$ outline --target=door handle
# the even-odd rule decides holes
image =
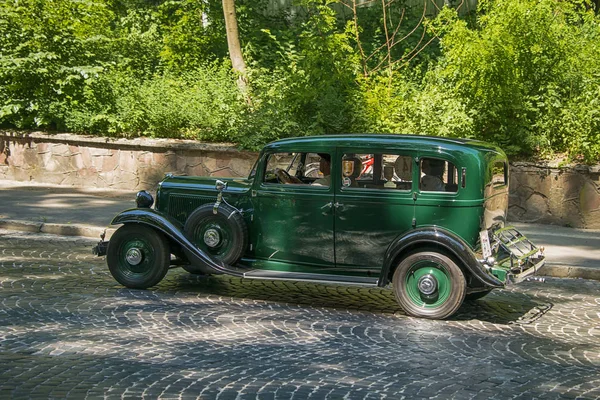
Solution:
[[[321,207],[321,210],[331,209],[333,207],[333,203],[331,202],[328,203]]]
[[[344,204],[337,202],[334,204],[334,206],[336,209],[344,206]]]

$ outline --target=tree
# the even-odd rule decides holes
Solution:
[[[222,0],[226,31],[227,40],[229,53],[233,68],[239,76],[238,79],[238,85],[241,91],[246,95],[248,83],[247,82],[246,66],[241,49],[239,38],[238,26],[235,9],[235,0]]]

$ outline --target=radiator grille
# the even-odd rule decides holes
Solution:
[[[169,195],[168,202],[168,214],[170,215],[182,223],[184,223],[188,217],[195,209],[204,204],[216,202],[216,196],[212,197],[208,196],[188,195],[180,194]]]

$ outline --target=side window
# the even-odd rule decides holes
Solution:
[[[304,177],[314,179],[322,178],[324,176],[320,169],[320,163],[321,157],[316,153],[306,153],[304,159],[304,164],[302,165],[301,172]]]
[[[507,184],[507,170],[505,162],[496,162],[492,167],[492,185],[495,187],[503,186]]]
[[[447,161],[435,158],[422,158],[420,164],[420,178],[419,187],[422,192],[449,192],[456,193],[458,189],[458,175],[457,170],[453,164]]]
[[[342,159],[342,188],[356,188],[386,190],[398,190],[407,191],[412,189],[412,157],[405,155],[376,153],[372,154],[362,153],[364,154],[346,153]]]
[[[268,156],[264,179],[264,183],[271,184],[282,184],[287,183],[281,180],[284,179],[288,176],[295,176],[295,170],[293,170],[294,164],[299,164],[299,154],[295,153],[273,153]]]
[[[330,186],[330,155],[325,153],[274,153],[269,155],[266,164],[266,169],[264,179],[264,184],[290,184],[299,185]]]
[[[309,183],[314,186],[318,186],[329,187],[331,183],[330,168],[331,170],[331,155],[326,153],[308,153],[306,156],[305,166],[302,174],[306,183]]]

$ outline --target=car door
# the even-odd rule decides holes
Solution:
[[[410,229],[414,212],[413,185],[415,178],[414,155],[408,152],[388,150],[383,151],[368,151],[350,148],[343,148],[338,150],[342,159],[337,178],[332,179],[336,184],[335,199],[335,234],[336,266],[339,272],[348,273],[356,273],[369,276],[378,276],[383,264],[386,251],[394,239],[404,232]],[[348,168],[347,160],[352,160],[354,167]]]
[[[315,178],[307,179],[301,183],[284,184],[277,181],[273,173],[275,168],[288,169],[288,173],[294,177],[295,171],[288,168],[294,154],[282,153],[265,154],[264,169],[257,177],[259,181],[255,183],[252,193],[253,219],[251,228],[254,232],[253,254],[256,259],[255,268],[273,269],[294,272],[325,272],[334,268],[335,260],[333,226],[333,186],[327,186],[310,184]],[[304,164],[310,164],[305,158]],[[316,165],[319,161],[317,156]]]

